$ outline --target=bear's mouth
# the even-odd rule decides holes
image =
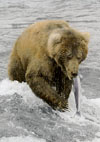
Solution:
[[[74,79],[78,74],[79,73],[74,73],[72,75]]]
[[[69,80],[73,80],[73,77],[74,79],[77,75],[77,73],[72,73],[66,68],[62,62],[61,63],[60,61],[59,66],[61,69],[61,70]]]
[[[69,79],[70,80],[71,80],[77,76],[79,74],[77,73],[72,73],[68,72],[67,75]]]

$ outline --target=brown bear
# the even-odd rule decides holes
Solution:
[[[73,78],[77,76],[78,72],[79,64],[86,58],[88,51],[88,34],[86,33],[83,34],[69,26],[68,23],[62,20],[48,20],[44,21],[38,22],[29,26],[16,41],[13,49],[11,54],[10,61],[8,67],[8,74],[10,79],[12,80],[16,80],[20,82],[24,82],[23,81],[27,82],[34,93],[45,101],[55,109],[63,110],[67,108],[68,108],[68,98],[71,91],[72,86],[73,82]],[[53,88],[55,87],[56,89]]]

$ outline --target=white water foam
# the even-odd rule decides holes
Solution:
[[[35,105],[41,105],[39,104],[43,105],[43,101],[37,97],[35,95],[31,90],[29,86],[24,82],[22,83],[17,82],[19,81],[11,81],[8,79],[6,79],[0,82],[0,96],[14,95],[16,93],[22,96],[26,104],[27,102],[29,106],[33,105],[37,106]]]
[[[100,138],[96,138],[91,141],[83,141],[86,142],[100,142]]]
[[[8,79],[6,79],[0,82],[0,96],[13,95],[16,93],[22,96],[25,102],[26,103],[30,106],[43,105],[45,104],[40,98],[36,97],[34,93],[32,92],[30,88],[27,84],[23,82],[24,83],[20,83],[17,81],[11,81]],[[100,111],[97,110],[100,110],[100,98],[96,99],[87,99],[86,97],[82,96],[81,97],[81,111],[82,115],[79,121],[78,122],[80,121],[91,120],[91,122],[97,122],[95,123],[100,124]],[[74,115],[76,110],[75,109],[75,101],[73,92],[71,92],[69,100],[69,111],[63,112],[65,113],[58,112],[62,119],[63,118],[65,121],[69,119],[71,121],[70,117],[71,118],[73,119],[71,120],[76,122],[75,118],[76,119],[78,119],[78,117],[74,117],[74,120],[73,117]]]
[[[0,141],[1,142],[46,142],[46,140],[37,138],[36,137],[26,136],[27,137],[23,136],[25,137],[19,136],[21,137],[7,137],[9,138],[5,137],[1,138]]]
[[[77,124],[76,123],[80,125],[86,125],[86,123],[94,123],[100,127],[100,110],[99,112],[100,108],[100,98],[94,99],[87,99],[86,97],[81,95],[80,102],[81,109],[80,107],[81,113],[81,117],[76,115],[75,113],[76,111],[75,106],[75,102],[73,90],[70,95],[69,102],[69,106],[70,110],[63,113],[64,112],[59,112],[60,117],[66,121],[68,122],[69,120],[72,124],[73,123]]]
[[[82,96],[81,97],[81,117],[75,116],[75,111],[76,113],[75,106],[75,101],[73,92],[72,91],[69,100],[69,106],[70,110],[65,112],[56,112],[64,121],[72,124],[76,124],[80,126],[85,126],[90,124],[91,125],[95,125],[95,126],[100,128],[100,102],[100,98],[96,99],[87,99],[86,97]],[[0,82],[0,96],[13,95],[16,93],[22,96],[23,100],[30,106],[34,107],[35,106],[42,106],[46,104],[41,100],[42,99],[37,98],[26,83],[20,83],[16,81],[11,81],[8,79],[6,79]],[[33,138],[29,137],[19,137],[15,138],[14,137],[10,138],[4,138],[0,139],[0,142],[18,142],[24,142],[28,141],[31,142]],[[100,140],[99,134],[97,134],[95,138],[92,142],[99,142]],[[35,139],[34,141],[38,142],[39,140]]]

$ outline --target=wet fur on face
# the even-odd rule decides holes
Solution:
[[[52,58],[54,58],[57,63],[61,68],[64,73],[70,80],[78,74],[78,72],[79,64],[83,61],[84,61],[87,56],[88,50],[88,38],[87,33],[85,34],[83,34],[73,29],[69,28],[68,29],[66,28],[67,29],[62,29],[58,30],[60,29],[54,31],[49,39],[48,44],[50,44],[51,47],[50,48],[51,51],[50,52]],[[53,52],[52,54],[52,50],[53,48]]]

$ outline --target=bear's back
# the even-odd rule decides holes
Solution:
[[[47,45],[48,38],[50,33],[55,29],[67,27],[69,27],[69,26],[66,21],[60,20],[46,20],[44,21],[38,22],[34,24],[31,25],[26,29],[25,30],[17,40],[15,44],[15,47],[13,48],[16,48],[18,53],[17,53],[20,57],[24,56],[25,58],[26,54],[28,57],[28,55],[32,57],[31,55],[37,56],[37,54],[41,52],[45,52]]]
[[[34,33],[41,31],[49,32],[55,29],[60,28],[69,27],[68,23],[62,20],[43,20],[45,21],[41,21],[31,25],[25,30],[25,31],[29,32],[27,31],[36,32]]]

